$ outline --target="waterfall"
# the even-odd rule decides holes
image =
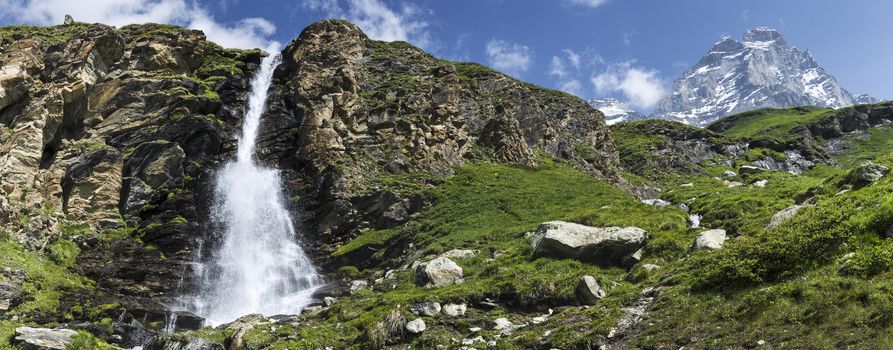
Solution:
[[[270,316],[278,314],[297,314],[311,302],[311,294],[321,281],[314,267],[298,243],[295,227],[289,213],[285,208],[279,171],[257,164],[255,157],[256,140],[261,118],[265,110],[268,90],[271,85],[273,72],[280,60],[278,56],[271,55],[263,59],[261,66],[251,81],[251,90],[238,144],[237,158],[223,166],[217,173],[210,220],[216,242],[201,269],[198,295],[194,297],[190,311],[205,318],[207,323],[214,325],[232,321],[247,314],[258,313]]]

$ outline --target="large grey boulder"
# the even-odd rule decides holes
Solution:
[[[531,241],[534,257],[572,258],[587,262],[610,266],[619,266],[623,264],[624,259],[642,248],[648,238],[647,231],[634,227],[591,227],[578,224],[559,221],[541,223]]]
[[[576,288],[575,293],[580,302],[585,305],[593,305],[601,299],[605,297],[606,293],[592,276],[585,275],[581,277]]]
[[[721,249],[727,238],[726,235],[726,231],[722,229],[714,229],[699,233],[692,246],[692,250],[712,250]]]
[[[777,227],[785,221],[796,215],[798,212],[806,206],[800,205],[792,205],[774,214],[769,223],[766,227],[767,230]]]
[[[20,327],[15,329],[15,335],[14,340],[25,350],[65,350],[69,344],[73,342],[73,336],[77,334],[75,331],[66,329],[54,329],[42,328]]]
[[[457,284],[464,282],[463,277],[463,269],[450,259],[442,257],[439,257],[425,263],[420,264],[416,269],[416,281],[418,285],[427,288],[434,288],[448,285]]]

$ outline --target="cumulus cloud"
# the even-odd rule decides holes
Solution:
[[[45,25],[60,24],[66,14],[70,14],[76,20],[84,22],[97,22],[117,26],[135,23],[163,23],[174,24],[203,31],[209,39],[226,47],[245,48],[262,48],[274,51],[280,45],[269,37],[277,30],[274,24],[264,18],[248,18],[230,23],[223,23],[214,18],[207,10],[193,1],[181,0],[82,0],[78,1],[64,0],[0,0],[0,8],[5,9],[0,15],[2,19],[28,24]]]
[[[486,45],[486,54],[488,63],[492,68],[517,76],[529,69],[533,61],[533,51],[527,46],[514,43],[510,43],[502,40],[492,39]]]
[[[660,76],[659,72],[653,69],[634,66],[634,61],[610,65],[607,70],[591,77],[591,82],[599,94],[621,93],[636,107],[645,110],[653,109],[657,104],[667,93],[666,83]]]
[[[330,17],[346,19],[356,24],[372,39],[387,41],[406,41],[425,49],[430,49],[432,45],[431,35],[428,29],[430,25],[427,19],[431,12],[418,7],[410,3],[403,3],[393,9],[380,0],[304,0],[303,7],[308,10],[321,12]]]
[[[595,8],[604,4],[608,2],[608,0],[564,0],[568,3],[572,5],[582,6],[584,7]]]

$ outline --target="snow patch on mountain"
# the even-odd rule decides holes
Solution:
[[[589,100],[588,103],[594,108],[602,112],[605,116],[605,121],[608,125],[612,125],[621,122],[631,121],[644,119],[644,115],[643,115],[632,108],[630,104],[615,98],[602,98]]]

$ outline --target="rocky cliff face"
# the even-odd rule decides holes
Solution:
[[[364,228],[385,228],[401,223],[426,204],[425,198],[406,198],[385,189],[380,179],[393,175],[416,173],[435,178],[449,174],[454,167],[470,160],[487,160],[532,167],[536,153],[562,159],[593,175],[626,186],[618,174],[616,150],[602,114],[575,97],[524,83],[476,64],[445,62],[403,42],[386,43],[370,40],[354,25],[341,21],[325,21],[310,26],[283,51],[283,63],[277,71],[270,117],[261,132],[261,157],[283,169],[294,169],[296,173],[290,189],[306,189],[295,194],[307,199],[300,205],[312,212],[310,225],[319,236],[316,242],[333,245],[344,242]]]
[[[166,303],[190,282],[189,263],[196,258],[197,241],[206,241],[205,249],[214,245],[205,228],[211,180],[219,163],[230,158],[244,109],[249,77],[264,53],[224,49],[206,40],[201,32],[154,24],[118,27],[74,23],[49,28],[0,27],[0,233],[25,250],[49,254],[49,246],[59,242],[73,242],[77,261],[70,270],[93,281],[77,288],[60,286],[52,304],[40,311],[18,311],[22,319],[49,322],[115,320],[109,334],[134,337],[133,326],[160,327],[168,313]],[[283,64],[278,68],[259,141],[258,158],[281,169],[305,237],[321,264],[326,253],[364,229],[394,227],[431,203],[423,194],[405,195],[389,190],[384,181],[392,176],[414,174],[434,182],[468,161],[488,161],[534,167],[536,157],[552,157],[625,188],[628,184],[619,176],[617,152],[603,115],[576,97],[527,84],[474,64],[441,61],[403,42],[386,43],[370,40],[354,25],[341,21],[325,21],[310,26],[282,52]],[[139,339],[123,338],[122,344],[136,344]]]
[[[800,106],[814,106],[838,108],[854,104],[854,99],[838,82],[817,63],[808,51],[802,52],[790,46],[778,31],[764,26],[746,31],[741,42],[727,37],[716,43],[700,61],[675,82],[672,93],[663,99],[654,113],[654,118],[680,121],[691,125],[704,126],[721,117],[758,108],[784,108]]]

